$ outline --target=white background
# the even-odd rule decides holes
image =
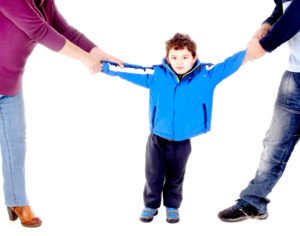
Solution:
[[[287,47],[283,46],[260,60],[246,64],[235,74],[219,85],[215,92],[212,131],[192,140],[193,150],[188,163],[184,187],[184,200],[180,209],[181,222],[173,226],[165,222],[165,209],[161,206],[159,214],[151,224],[141,223],[138,218],[143,207],[142,195],[144,184],[144,160],[145,146],[148,134],[148,91],[121,80],[109,77],[102,74],[92,75],[78,62],[53,52],[39,45],[28,62],[24,76],[24,90],[27,125],[27,160],[26,165],[27,189],[32,208],[44,221],[42,227],[35,229],[22,228],[19,221],[9,223],[2,196],[0,200],[0,235],[12,236],[21,235],[39,236],[70,235],[226,235],[234,236],[243,235],[284,234],[288,228],[297,232],[300,192],[293,186],[299,186],[299,148],[295,149],[284,176],[270,195],[269,218],[265,221],[248,221],[230,224],[221,222],[217,217],[217,213],[233,204],[240,192],[254,176],[262,148],[262,140],[270,122],[278,86],[287,61]],[[271,14],[274,7],[273,1],[207,0],[163,0],[159,1],[123,0],[107,1],[87,0],[83,1],[57,0],[57,6],[70,24],[76,27],[104,50],[130,63],[149,65],[160,63],[165,53],[164,42],[178,32],[189,34],[198,43],[198,56],[201,61],[217,63],[239,50],[244,49],[248,41],[264,19]]]

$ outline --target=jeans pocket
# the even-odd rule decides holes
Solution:
[[[283,74],[277,98],[277,104],[289,110],[300,112],[300,73],[296,73],[287,71]]]

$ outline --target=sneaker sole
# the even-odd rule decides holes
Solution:
[[[219,216],[219,219],[225,222],[229,222],[231,223],[238,222],[250,219],[260,220],[264,220],[268,218],[268,213],[265,213],[265,214],[257,216],[245,216],[234,219],[229,219],[223,218]]]
[[[140,218],[140,221],[144,223],[149,223],[153,221],[153,218],[149,219]]]
[[[181,220],[177,219],[175,220],[173,219],[166,219],[167,222],[171,224],[174,224],[179,222]]]

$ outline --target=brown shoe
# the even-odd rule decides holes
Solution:
[[[21,224],[25,227],[39,227],[42,223],[41,219],[40,218],[35,216],[30,207],[31,206],[24,206],[20,207],[18,206],[16,207],[7,207],[9,218],[12,221],[14,221],[20,218]]]

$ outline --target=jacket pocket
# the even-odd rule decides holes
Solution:
[[[202,105],[203,113],[203,120],[205,129],[207,129],[207,111],[206,104],[203,103]]]
[[[154,127],[156,113],[156,106],[154,106],[152,113],[151,124],[153,130]]]

